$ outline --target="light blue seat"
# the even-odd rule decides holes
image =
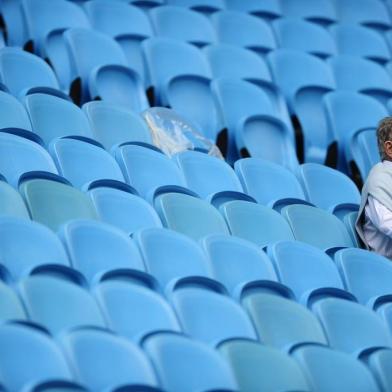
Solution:
[[[82,111],[75,104],[57,97],[46,94],[35,94],[26,97],[24,102],[32,124],[33,131],[48,145],[54,139],[58,137],[69,136],[78,136],[92,138],[93,136],[87,119]]]
[[[243,201],[230,201],[219,208],[226,221],[232,235],[245,239],[252,242],[262,248],[275,242],[283,240],[293,240],[294,236],[287,222],[279,213],[267,207],[254,203]]]
[[[21,5],[21,0],[16,1],[14,0],[4,0],[1,4],[1,9],[2,15],[7,31],[7,42],[9,46],[15,46],[22,47],[28,39],[28,34],[27,27],[25,19]]]
[[[97,140],[109,151],[116,145],[128,142],[137,142],[152,143],[150,132],[144,120],[137,113],[118,105],[102,101],[92,101],[83,105],[83,110],[89,121],[93,136]]]
[[[274,348],[264,346],[255,341],[239,339],[234,339],[223,343],[217,348],[228,363],[237,381],[239,388],[243,391],[308,391],[310,390],[298,364],[286,354]]]
[[[23,133],[15,132],[15,134],[6,132],[0,132],[0,172],[13,187],[17,188],[21,176],[28,172],[33,172],[42,171],[57,174],[57,169],[52,159],[46,150],[40,145],[33,141],[23,137]]]
[[[392,388],[392,371],[391,367],[392,361],[392,351],[389,349],[380,349],[371,354],[367,357],[363,357],[362,359],[366,364],[371,371],[373,375],[379,386],[380,390],[387,391]]]
[[[0,343],[2,347],[0,354],[0,360],[1,382],[9,391],[60,391],[69,391],[80,392],[87,390],[73,382],[73,376],[64,357],[59,348],[47,333],[42,330],[38,327],[30,327],[26,325],[18,324],[4,324],[0,326]]]
[[[148,10],[154,7],[159,6],[164,4],[164,0],[130,0],[130,3],[135,5],[144,10]]]
[[[167,193],[157,197],[155,203],[155,208],[162,221],[164,226],[172,230],[177,231],[190,237],[197,240],[207,235],[216,233],[219,234],[229,234],[229,231],[223,218],[216,209],[207,202],[198,198],[189,195],[178,193]]]
[[[347,352],[359,356],[360,354],[372,349],[382,347],[389,347],[391,344],[391,338],[386,327],[378,315],[368,308],[355,302],[344,299],[330,297],[319,300],[312,305],[312,310],[321,322],[331,348]]]
[[[78,97],[74,97],[74,101],[84,103],[90,98],[94,99],[98,98],[118,104],[139,112],[149,107],[144,89],[143,83],[139,74],[127,65],[127,60],[119,44],[113,39],[102,33],[96,31],[77,28],[66,30],[63,36],[69,50],[69,55],[73,69],[73,83],[79,83],[81,90],[80,101]]]
[[[278,43],[280,48],[291,49],[311,54],[322,58],[326,58],[336,54],[336,48],[334,40],[327,30],[319,25],[305,20],[290,18],[281,18],[273,22],[273,27],[276,34]]]
[[[232,391],[237,390],[237,386],[229,367],[216,351],[202,343],[188,338],[182,335],[172,333],[164,332],[151,335],[143,341],[143,348],[152,362],[163,389],[173,392],[181,392],[186,391],[190,392],[209,391]]]
[[[224,0],[167,0],[167,4],[186,7],[205,14],[209,14],[226,8],[226,4]]]
[[[263,18],[268,20],[276,18],[281,16],[282,12],[281,8],[280,3],[273,0],[249,0],[245,2],[241,0],[226,0],[227,8],[235,10],[249,13]]]
[[[155,291],[140,282],[121,280],[109,280],[101,282],[94,290],[95,296],[102,309],[104,315],[108,322],[109,328],[120,335],[137,342],[144,336],[156,331],[163,330],[180,331],[181,329],[173,310],[163,297]]]
[[[153,369],[146,356],[139,347],[124,338],[103,330],[88,328],[80,328],[62,336],[60,342],[64,352],[69,359],[72,367],[77,370],[77,374],[78,380],[92,390],[98,391],[109,390],[137,390],[141,392],[150,392],[159,391],[156,378]]]
[[[16,128],[27,131],[31,131],[31,125],[29,117],[25,109],[21,103],[12,95],[3,91],[0,91],[0,129],[7,128]]]
[[[190,43],[200,47],[210,44],[216,41],[215,31],[208,18],[193,10],[182,7],[171,5],[164,5],[166,6],[157,7],[151,10],[149,14],[156,33],[158,36],[182,41]]]
[[[54,335],[76,327],[85,326],[105,327],[105,321],[96,302],[86,289],[72,282],[50,276],[36,275],[27,277],[19,282],[19,292],[31,321],[35,322],[45,327]]]
[[[302,368],[303,373],[308,381],[309,387],[313,390],[323,392],[335,391],[338,392],[350,391],[367,392],[375,392],[379,391],[376,383],[372,375],[364,364],[347,354],[316,345],[310,345],[297,348],[292,354]]]
[[[2,299],[0,305],[0,319],[1,323],[8,322],[6,321],[16,320],[20,321],[27,320],[27,316],[24,308],[22,304],[15,291],[8,285],[0,280],[0,294]]]
[[[88,192],[93,204],[94,205],[101,220],[115,226],[129,234],[143,228],[158,227],[162,226],[160,219],[154,210],[146,201],[127,190],[105,187],[93,188]]]
[[[23,199],[19,193],[11,186],[0,176],[0,217],[11,216],[15,217],[29,220],[30,218],[29,212],[25,204]]]
[[[350,236],[353,242],[354,246],[360,248],[361,246],[361,241],[358,236],[356,230],[356,222],[358,214],[358,213],[354,211],[349,213],[344,216],[343,221]]]
[[[323,96],[335,88],[335,81],[331,70],[328,64],[322,60],[309,54],[289,49],[279,49],[267,55],[274,79],[282,90],[287,100],[290,113],[298,118],[300,123],[304,139],[304,157],[306,162],[311,161],[313,162],[324,163],[327,157],[328,150],[334,141],[334,134],[330,132],[327,125],[322,105]]]
[[[131,274],[134,270],[139,271],[144,271],[144,264],[136,245],[125,233],[118,229],[105,223],[91,220],[73,220],[63,225],[58,234],[68,252],[72,266],[83,274],[83,275],[91,285],[101,279]]]
[[[286,219],[290,226],[295,239],[312,245],[324,251],[345,247],[353,247],[354,245],[343,223],[331,213],[315,207],[304,205],[290,205],[282,209],[282,216]]]
[[[331,1],[327,0],[319,0],[315,2],[311,0],[298,0],[294,2],[287,0],[282,0],[281,3],[282,10],[282,14],[286,17],[302,19],[309,20],[309,21],[323,25],[328,25],[337,21],[336,11]]]
[[[349,177],[338,171],[323,165],[312,163],[308,163],[300,166],[297,172],[297,176],[305,192],[307,200],[317,207],[329,211],[337,216],[341,218],[349,212],[356,211],[359,209],[360,199],[360,194],[356,186]]]
[[[103,148],[99,143],[94,143],[88,140],[75,137],[66,137],[53,140],[49,146],[49,150],[58,168],[61,175],[70,181],[73,186],[80,189],[85,189],[91,186],[98,186],[113,182],[123,182],[124,178],[120,169],[114,158],[107,152]]]
[[[350,55],[367,58],[382,63],[389,61],[392,58],[385,38],[379,33],[370,28],[364,26],[349,24],[338,24],[330,27],[330,32],[334,39],[335,40],[338,53],[344,55]]]
[[[184,235],[170,230],[157,228],[152,228],[139,231],[133,236],[139,248],[148,272],[155,277],[163,289],[169,285],[182,280],[197,280],[211,277],[211,267],[205,255],[200,248],[197,243]]]

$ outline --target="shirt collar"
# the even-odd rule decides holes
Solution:
[[[382,163],[387,166],[390,166],[392,169],[392,161],[387,160],[383,160],[383,162]]]

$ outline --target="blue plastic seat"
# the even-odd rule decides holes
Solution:
[[[216,351],[204,344],[188,338],[182,335],[178,334],[164,332],[150,335],[143,342],[143,347],[152,362],[163,389],[173,392],[182,392],[186,390],[190,392],[207,391],[232,391],[237,390],[237,386],[229,367],[223,359]]]
[[[311,161],[313,162],[324,163],[327,156],[328,149],[334,141],[334,136],[329,130],[326,122],[322,104],[322,100],[325,94],[331,91],[335,88],[335,81],[331,70],[328,64],[320,59],[309,54],[287,49],[278,49],[268,55],[268,59],[272,72],[274,78],[277,84],[282,90],[287,100],[290,113],[296,116],[300,123],[304,138],[304,158],[306,162]]]
[[[186,7],[205,14],[209,14],[226,8],[225,0],[168,0],[167,3],[171,5],[181,6]]]
[[[88,328],[82,328],[63,335],[60,342],[63,350],[70,360],[71,366],[77,370],[78,380],[92,390],[98,391],[109,390],[121,390],[147,392],[152,392],[159,391],[156,378],[153,369],[146,356],[139,347],[124,338],[103,330]]]
[[[391,367],[392,361],[392,351],[389,349],[380,349],[371,354],[367,357],[361,358],[365,363],[372,373],[379,386],[380,390],[384,390],[387,391],[392,388],[392,371]]]
[[[33,131],[48,145],[55,138],[66,136],[78,136],[92,138],[93,136],[88,122],[83,112],[75,104],[57,97],[46,94],[35,94],[26,97],[24,102],[32,123]]]
[[[7,32],[7,42],[9,46],[15,46],[22,47],[28,39],[28,34],[27,27],[25,19],[21,5],[21,0],[16,1],[14,0],[3,0],[1,6],[1,11]]]
[[[154,7],[159,6],[164,4],[164,0],[130,0],[130,3],[135,5],[144,10],[148,10]]]
[[[359,210],[360,194],[356,186],[349,177],[338,171],[323,165],[311,163],[307,163],[300,166],[297,172],[297,176],[305,192],[307,200],[317,207],[330,211],[339,217],[343,217],[346,213]]]
[[[343,221],[350,236],[353,242],[354,246],[360,248],[361,246],[361,242],[357,234],[356,229],[356,224],[358,213],[356,212],[350,212],[344,216]]]
[[[11,186],[0,176],[0,217],[11,216],[15,217],[29,220],[30,218],[29,212],[20,194]]]
[[[224,220],[217,210],[207,202],[198,198],[188,195],[180,193],[167,193],[157,197],[155,201],[155,207],[161,219],[164,226],[168,228],[186,235],[197,240],[207,235],[216,233],[221,234],[229,234],[229,231]]]
[[[326,29],[312,22],[299,19],[289,18],[281,18],[273,22],[273,27],[276,34],[279,47],[283,48],[296,50],[314,55],[323,58],[329,57],[335,55],[336,51],[335,43],[332,37]]]
[[[91,220],[74,220],[63,225],[58,233],[64,245],[67,250],[73,267],[82,273],[89,283],[92,284],[102,279],[131,274],[134,270],[139,271],[144,271],[145,267],[143,261],[135,243],[125,233],[118,229],[105,223]]]
[[[66,361],[59,348],[47,333],[37,327],[30,327],[20,324],[4,324],[0,326],[0,343],[2,347],[0,354],[1,383],[10,391],[19,391],[23,390],[30,391],[72,391],[76,392],[87,391],[83,387],[79,386],[73,382],[73,377]]]
[[[231,201],[220,207],[221,212],[225,219],[232,235],[245,239],[252,242],[262,248],[275,242],[283,240],[294,240],[293,234],[288,223],[284,220],[280,214],[270,208],[254,203],[243,201]]]
[[[152,143],[150,132],[144,120],[137,113],[118,105],[102,101],[94,101],[83,104],[83,110],[89,121],[93,136],[97,140],[109,151],[116,145],[128,142],[137,142]]]
[[[27,131],[31,131],[31,123],[28,115],[25,109],[21,103],[15,97],[10,94],[0,90],[0,129],[7,128],[16,128]]]
[[[345,353],[340,352],[316,345],[310,345],[297,348],[292,354],[302,368],[304,374],[308,381],[309,387],[313,390],[323,392],[335,391],[340,392],[348,391],[375,392],[379,391],[376,382],[369,371],[364,364]]]
[[[27,314],[26,316],[25,310],[19,298],[14,290],[8,285],[0,280],[0,293],[2,300],[0,306],[0,319],[1,323],[7,322],[13,320],[23,321],[27,319]]]
[[[236,379],[239,387],[242,391],[308,391],[310,390],[298,364],[286,354],[274,348],[264,346],[256,342],[249,340],[234,339],[223,343],[217,348],[229,364]]]
[[[101,220],[115,226],[129,234],[143,228],[156,227],[161,227],[161,222],[158,216],[154,210],[146,201],[124,189],[120,189],[105,187],[100,187],[88,191],[93,204],[95,207]]]
[[[324,251],[344,247],[353,247],[354,245],[351,238],[346,229],[344,224],[337,217],[326,211],[315,207],[304,205],[290,205],[282,209],[282,216],[286,219],[290,226],[295,239],[312,245]]]
[[[285,17],[295,18],[309,20],[309,21],[323,25],[328,25],[337,21],[337,17],[335,9],[331,1],[327,0],[320,0],[316,1],[308,0],[298,0],[294,2],[287,0],[281,1],[282,13]]]
[[[132,68],[128,67],[126,58],[119,44],[113,39],[102,33],[96,31],[77,28],[66,30],[63,36],[69,50],[69,55],[73,69],[73,85],[80,83],[81,89],[81,95],[74,97],[75,101],[84,103],[90,98],[94,99],[98,98],[118,104],[139,112],[149,107],[141,76]]]
[[[208,18],[195,11],[182,7],[170,5],[164,5],[166,6],[157,7],[150,11],[150,15],[152,23],[158,36],[182,41],[190,43],[200,47],[210,44],[216,41],[215,32]]]
[[[238,0],[226,0],[227,8],[252,14],[256,16],[261,17],[268,20],[276,18],[281,16],[282,12],[280,3],[273,0],[250,0],[246,1]]]
[[[116,280],[108,280],[102,282],[94,288],[94,292],[98,302],[99,303],[108,322],[109,328],[120,335],[137,342],[146,335],[156,331],[163,330],[180,331],[181,329],[173,310],[163,297],[151,288],[136,281]]]

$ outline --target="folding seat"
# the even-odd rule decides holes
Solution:
[[[297,176],[305,192],[307,200],[317,207],[329,211],[337,216],[341,218],[349,212],[358,211],[361,197],[358,189],[349,177],[338,171],[323,165],[312,163],[308,163],[300,166],[297,172]]]
[[[161,227],[161,222],[158,216],[154,210],[146,201],[132,193],[131,190],[124,187],[121,189],[112,187],[100,187],[89,190],[88,194],[101,220],[114,226],[126,232],[127,234],[131,234],[139,229],[153,227]]]
[[[0,343],[2,348],[0,355],[1,383],[10,391],[44,391],[63,390],[79,392],[86,391],[86,389],[73,382],[73,377],[65,359],[62,354],[59,348],[47,333],[39,327],[25,325],[16,323],[4,324],[0,326]]]
[[[76,94],[73,97],[75,101],[84,103],[90,98],[95,99],[108,100],[113,103],[119,104],[139,112],[147,108],[148,104],[144,89],[143,83],[139,74],[133,69],[127,66],[127,60],[119,44],[113,39],[102,33],[96,31],[78,28],[66,30],[63,36],[68,49],[68,53],[72,66],[73,86],[80,86],[80,95]]]
[[[17,187],[21,176],[28,172],[32,172],[43,171],[56,174],[58,173],[55,165],[52,159],[46,150],[40,145],[33,141],[18,135],[19,134],[24,135],[16,130],[16,134],[5,132],[0,132],[0,172],[12,186]]]
[[[306,204],[304,191],[295,175],[288,169],[280,165],[262,159],[254,158],[244,158],[235,162],[234,168],[245,192],[254,198],[259,204],[271,206],[273,208],[279,210],[286,205],[293,204]]]
[[[173,392],[182,392],[186,390],[190,392],[205,391],[233,391],[238,389],[234,378],[227,364],[215,350],[200,342],[190,339],[183,335],[167,332],[161,332],[148,336],[143,342],[143,348],[152,362],[163,389]]]
[[[360,240],[358,237],[356,230],[356,222],[358,214],[357,212],[350,212],[344,216],[343,221],[355,247],[356,247],[360,248],[361,246]]]
[[[135,233],[133,237],[137,244],[141,253],[148,272],[155,277],[160,284],[162,288],[166,288],[168,284],[172,285],[176,282],[183,280],[192,280],[196,282],[211,277],[211,267],[205,255],[197,243],[184,235],[170,230],[157,228],[150,228]]]
[[[186,7],[205,14],[210,14],[214,12],[219,11],[226,8],[226,4],[224,0],[168,0],[166,4]]]
[[[22,2],[21,0],[3,0],[1,3],[1,10],[2,18],[4,22],[7,34],[7,42],[8,46],[17,46],[22,47],[28,38],[28,33],[25,18],[23,13]]]
[[[263,55],[276,48],[276,42],[272,31],[268,24],[268,23],[257,17],[238,11],[230,11],[228,10],[215,13],[211,16],[211,21],[216,31],[218,43],[220,42],[253,50],[255,52]],[[237,33],[241,30],[241,34]]]
[[[246,1],[238,0],[226,0],[226,4],[228,9],[237,10],[237,11],[246,12],[268,20],[280,17],[282,14],[280,3],[273,0],[250,0]]]
[[[164,4],[164,0],[130,0],[130,3],[135,5],[142,9],[147,10],[154,7],[159,6]]]
[[[354,245],[351,238],[346,229],[344,224],[335,216],[328,212],[321,209],[306,205],[290,205],[282,209],[281,214],[286,219],[290,226],[295,239],[312,245],[324,251],[332,251],[337,248],[348,247],[353,247]]]
[[[157,197],[155,201],[155,208],[162,221],[164,226],[172,230],[177,231],[190,237],[197,240],[207,235],[216,233],[219,234],[229,234],[229,231],[223,218],[216,209],[207,202],[198,198],[188,195],[180,193],[167,193]]]
[[[76,372],[78,380],[92,390],[98,391],[109,390],[136,390],[146,392],[158,392],[157,381],[153,369],[146,356],[141,349],[131,342],[124,338],[103,330],[88,328],[81,328],[63,335],[60,341],[64,352]]]
[[[87,195],[74,188],[65,180],[58,176],[45,174],[34,176],[25,176],[19,187],[19,192],[23,197],[29,210],[32,219],[47,226],[55,232],[62,224],[72,219],[97,219],[97,214],[93,205]]]
[[[0,176],[0,217],[11,216],[15,217],[29,220],[30,218],[28,210],[20,194],[11,186],[5,181],[4,177]]]
[[[139,271],[143,272],[145,270],[143,261],[136,245],[132,239],[119,229],[105,223],[91,220],[73,220],[63,225],[58,234],[68,252],[73,267],[82,273],[90,284],[114,276],[131,276],[135,270],[137,275]]]
[[[220,208],[222,214],[225,218],[228,226],[232,235],[245,239],[252,242],[262,248],[275,242],[283,240],[294,240],[293,234],[287,222],[275,211],[267,207],[254,203],[239,200],[226,203]]]
[[[350,391],[367,392],[375,392],[379,391],[376,382],[365,365],[348,354],[336,351],[329,348],[316,345],[307,345],[296,348],[291,355],[295,358],[302,369],[302,371],[308,382],[309,387],[313,390],[323,392],[335,391],[338,392]]]
[[[108,35],[117,41],[122,48],[129,66],[139,74],[145,83],[148,79],[148,73],[145,67],[141,49],[141,44],[143,40],[154,35],[150,20],[144,11],[139,8],[120,1],[115,2],[108,0],[101,0],[99,1],[90,1],[85,4],[85,10],[93,27],[97,30]]]
[[[391,347],[391,337],[386,326],[378,315],[368,308],[360,304],[345,299],[329,297],[331,298],[320,299],[312,304],[312,312],[319,318],[329,342],[331,348],[354,354],[359,357],[363,353],[365,353],[375,348],[386,347]]]
[[[323,330],[317,319],[306,307],[284,297],[266,292],[264,288],[251,287],[243,293],[241,301],[243,306],[247,311],[258,334],[260,341],[267,346],[273,346],[284,350],[288,352],[290,348],[303,343],[312,343],[327,344]]]
[[[335,88],[335,83],[332,72],[328,64],[320,59],[309,54],[287,49],[279,49],[268,55],[268,59],[274,79],[283,92],[287,100],[290,113],[298,118],[302,131],[304,139],[304,158],[305,162],[309,161],[323,163],[328,156],[328,151],[333,145],[334,139],[334,135],[330,132],[326,122],[322,104],[323,96]]]
[[[152,143],[150,132],[144,120],[137,113],[117,105],[102,101],[92,101],[83,105],[83,110],[89,121],[93,136],[97,140],[110,152],[113,146],[127,142],[137,142]]]
[[[60,98],[46,94],[34,94],[26,97],[24,102],[32,124],[33,130],[47,145],[54,139],[58,137],[69,136],[77,136],[91,138],[93,137],[88,120],[80,109],[75,104]]]
[[[22,321],[27,319],[24,308],[17,295],[13,289],[3,281],[0,281],[0,294],[2,299],[0,306],[0,319],[1,323],[13,320],[17,320]]]
[[[193,10],[182,7],[169,5],[164,5],[166,6],[157,7],[150,11],[149,15],[157,35],[161,37],[178,40],[192,44],[199,47],[210,44],[216,41],[215,31],[208,18]]]
[[[306,391],[310,390],[298,364],[286,354],[275,348],[264,346],[255,341],[239,339],[234,339],[220,344],[218,349],[230,366],[241,391],[292,391],[297,390]]]
[[[336,51],[335,43],[332,37],[326,29],[321,26],[306,20],[287,18],[281,18],[273,22],[273,27],[277,37],[277,41],[280,48],[292,49],[311,54],[322,58],[326,58],[335,55]]]
[[[373,29],[358,25],[342,24],[336,24],[329,29],[329,30],[335,41],[338,53],[344,55],[350,55],[367,58],[382,63],[389,61],[391,59],[391,55],[385,39],[381,34],[373,30]]]
[[[380,390],[385,391],[389,391],[392,387],[392,379],[391,377],[392,373],[391,369],[392,357],[392,351],[389,349],[380,349],[373,352],[369,353],[370,355],[360,358],[365,362],[367,366],[371,371],[373,375],[379,386]]]
[[[10,94],[0,90],[0,129],[9,128],[15,128],[20,129],[26,131],[31,131],[31,125],[29,117],[25,109],[20,101]]]
[[[99,304],[108,323],[109,328],[120,335],[137,342],[146,335],[156,331],[165,330],[180,331],[181,329],[173,310],[163,297],[149,285],[145,284],[141,281],[120,279],[116,280],[107,280],[100,283],[94,288],[95,296]]]

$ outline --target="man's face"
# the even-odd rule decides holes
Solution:
[[[387,140],[389,141],[384,142],[384,149],[385,153],[389,159],[390,160],[392,161],[392,140]]]

